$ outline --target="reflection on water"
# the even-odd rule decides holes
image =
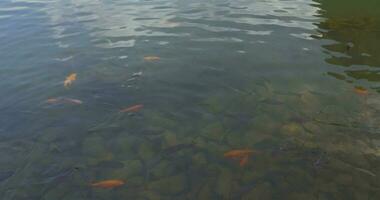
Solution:
[[[6,0],[0,2],[0,91],[2,95],[0,102],[0,196],[5,200],[64,199],[379,199],[380,112],[379,79],[379,12],[374,3],[300,0],[235,1],[227,0],[204,1],[162,0],[158,1],[140,0],[97,1],[81,0]]]
[[[354,2],[342,7],[337,2],[331,1],[322,6],[327,8],[323,15],[327,18],[327,19],[319,24],[320,30],[322,34],[322,38],[332,40],[332,42],[324,46],[330,56],[325,60],[330,64],[346,67],[338,72],[330,72],[331,75],[338,79],[356,83],[357,81],[364,80],[376,83],[357,82],[360,84],[377,89],[380,78],[379,70],[377,69],[380,65],[379,53],[380,50],[377,44],[380,42],[378,35],[380,30],[380,17],[376,3],[372,2],[369,2],[362,5]],[[361,12],[358,10],[364,10],[367,12]]]

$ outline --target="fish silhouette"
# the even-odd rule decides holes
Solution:
[[[136,104],[138,105],[134,105],[130,107],[120,110],[121,113],[136,112],[137,112],[143,108],[144,106],[141,104]]]
[[[160,60],[160,57],[156,56],[146,56],[145,55],[144,60],[147,61],[151,62]]]
[[[117,187],[119,187],[125,184],[126,183],[122,180],[118,179],[114,179],[110,180],[106,180],[94,183],[89,184],[94,187],[109,189]]]
[[[254,153],[254,151],[253,150],[243,149],[239,149],[237,150],[233,150],[229,151],[224,154],[224,157],[233,159],[237,159],[239,160],[239,164],[242,168],[244,166],[248,163],[249,157],[250,155]]]
[[[79,105],[83,103],[81,100],[70,98],[62,97],[59,97],[55,98],[50,98],[46,100],[46,103],[53,104],[67,103],[70,104]]]

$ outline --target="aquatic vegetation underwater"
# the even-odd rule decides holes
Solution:
[[[32,140],[1,141],[3,161],[9,155],[17,159],[8,160],[14,166],[26,166],[14,172],[10,167],[0,176],[5,184],[1,191],[6,198],[21,199],[25,196],[38,195],[34,198],[54,199],[105,199],[110,198],[159,199],[280,199],[284,197],[291,199],[315,199],[322,198],[341,199],[350,198],[354,195],[353,199],[377,198],[380,148],[377,143],[379,127],[372,127],[371,120],[378,121],[380,118],[363,118],[363,112],[379,112],[378,108],[370,107],[367,99],[349,90],[337,95],[315,93],[310,87],[293,93],[284,93],[268,82],[264,86],[257,84],[245,89],[253,92],[247,94],[228,89],[229,99],[214,94],[190,107],[199,111],[196,118],[189,113],[183,116],[176,116],[168,110],[148,107],[140,111],[137,115],[119,116],[117,111],[108,115],[103,122],[83,133],[62,132],[60,128],[48,130]],[[359,112],[342,108],[338,104],[344,100],[347,107],[359,104],[364,106]]]
[[[339,6],[325,0],[255,1],[246,0],[186,1],[165,0],[161,1],[51,1],[5,0],[0,3],[0,69],[1,85],[0,111],[0,200],[71,200],[146,199],[153,200],[180,199],[285,200],[380,199],[380,100],[378,42],[379,19],[376,12],[355,13],[355,1],[346,1],[346,6]],[[372,4],[363,4],[368,11],[373,11]]]

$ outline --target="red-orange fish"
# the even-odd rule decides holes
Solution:
[[[254,153],[254,151],[252,150],[243,149],[239,150],[233,150],[229,151],[224,154],[224,157],[231,158],[242,158],[246,156],[248,156]]]
[[[144,106],[142,104],[138,104],[121,110],[119,111],[123,113],[130,112],[137,112],[143,108]]]
[[[224,154],[224,157],[228,158],[237,159],[239,160],[239,165],[242,167],[246,165],[249,159],[249,156],[255,152],[252,150],[244,149],[240,149],[238,150],[233,150],[229,151]]]
[[[363,96],[367,96],[369,94],[368,90],[362,87],[358,86],[354,88],[354,92],[359,95]]]
[[[95,187],[108,189],[112,188],[119,187],[125,184],[126,183],[122,180],[117,179],[114,179],[110,180],[106,180],[90,184],[91,186]]]

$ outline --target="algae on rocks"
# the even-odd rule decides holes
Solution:
[[[157,192],[162,195],[177,195],[186,190],[187,185],[187,181],[185,176],[181,174],[177,175],[168,177],[165,177],[155,181],[153,181],[149,184],[148,188],[150,188],[152,190]]]

